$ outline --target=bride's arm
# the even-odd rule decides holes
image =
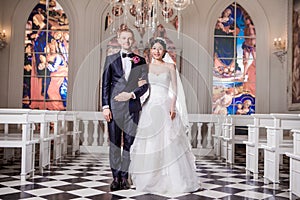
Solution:
[[[170,67],[171,83],[172,94],[171,107],[170,111],[171,119],[174,119],[176,115],[176,108],[177,92],[177,81],[176,70],[176,66],[173,64],[171,64]]]

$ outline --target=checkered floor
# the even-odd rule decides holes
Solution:
[[[164,196],[160,194],[148,194],[136,192],[134,186],[129,190],[125,190],[110,192],[110,184],[112,179],[108,161],[108,155],[104,154],[82,154],[76,157],[67,157],[56,164],[51,166],[51,169],[45,171],[42,175],[37,173],[33,178],[29,178],[26,182],[21,182],[18,175],[20,166],[16,164],[0,166],[0,199],[6,200],[11,199],[69,199],[90,199],[113,200],[121,199],[134,200],[165,200],[170,199],[187,200],[210,199],[289,199],[288,165],[281,170],[281,183],[277,185],[265,185],[262,180],[255,181],[252,176],[246,176],[243,156],[236,160],[238,164],[230,166],[221,161],[205,157],[197,158],[196,163],[198,176],[201,183],[202,189],[191,193],[179,194],[172,196]],[[300,199],[294,195],[290,199]]]

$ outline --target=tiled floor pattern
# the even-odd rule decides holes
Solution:
[[[43,174],[36,173],[34,177],[29,179],[25,182],[21,182],[18,175],[20,166],[17,164],[0,166],[0,199],[6,200],[11,199],[37,199],[51,199],[55,200],[80,199],[119,200],[159,200],[176,199],[180,200],[223,199],[231,200],[240,199],[280,199],[299,199],[294,195],[290,196],[288,176],[288,163],[283,166],[280,177],[281,181],[280,184],[273,184],[265,185],[262,179],[255,181],[252,176],[246,176],[244,168],[244,156],[240,154],[236,160],[237,164],[233,166],[228,165],[221,161],[206,157],[196,158],[197,174],[201,183],[202,189],[192,193],[176,194],[169,196],[158,194],[148,194],[136,192],[133,185],[130,190],[124,190],[112,192],[108,189],[112,179],[108,161],[108,155],[104,154],[82,154],[76,157],[67,157],[63,159],[58,163],[52,165],[50,169],[46,169]]]

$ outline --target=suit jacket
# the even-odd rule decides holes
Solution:
[[[140,101],[140,97],[146,92],[148,88],[148,83],[138,88],[138,81],[142,79],[148,82],[147,73],[148,75],[148,68],[146,64],[145,59],[135,54],[133,59],[132,57],[132,63],[131,70],[127,81],[125,78],[125,74],[123,70],[121,57],[120,52],[117,53],[106,57],[106,58],[102,80],[102,106],[109,105],[112,112],[115,113],[123,112],[128,108],[130,113],[137,112],[142,109]],[[136,98],[125,102],[118,102],[114,100],[114,97],[122,92],[134,92]],[[133,62],[137,60],[140,62]]]

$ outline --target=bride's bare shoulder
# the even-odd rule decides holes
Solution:
[[[170,70],[176,70],[176,65],[172,63],[166,63],[166,65],[169,69]]]

